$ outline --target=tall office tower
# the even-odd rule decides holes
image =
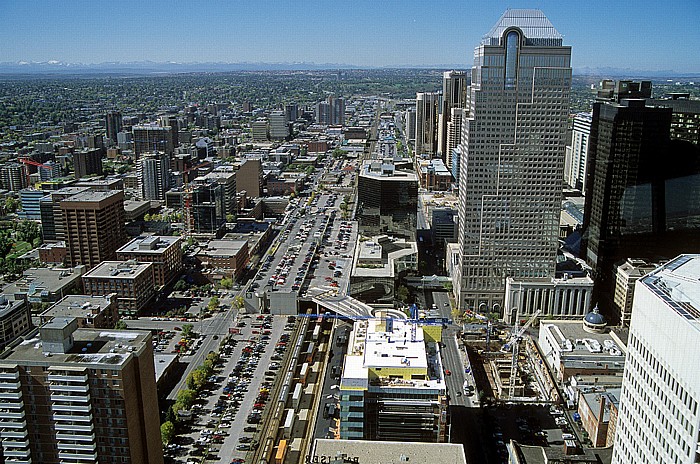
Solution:
[[[438,114],[440,99],[440,93],[417,93],[416,100],[415,155],[418,156],[425,154],[432,156],[437,153],[437,134]]]
[[[173,147],[173,152],[179,145],[179,127],[180,125],[177,116],[172,114],[170,115],[164,115],[159,118],[159,122],[162,127],[169,129],[167,133],[169,139],[166,143],[167,146]]]
[[[163,127],[152,125],[143,125],[141,126],[134,126],[132,129],[133,137],[134,153],[137,157],[143,153],[156,152],[164,152],[168,154],[173,154],[174,150],[173,142],[172,127]]]
[[[170,188],[170,159],[168,155],[164,153],[145,153],[137,161],[137,174],[140,192],[143,200],[164,200],[166,191]]]
[[[585,186],[587,159],[592,118],[592,113],[579,113],[574,116],[571,146],[571,164],[568,176],[570,186],[581,191],[585,195]]]
[[[362,165],[358,180],[357,216],[359,223],[359,232],[369,236],[385,234],[403,238],[410,241],[416,241],[417,219],[418,178],[415,172],[397,170],[393,164],[386,164],[379,161],[373,161]]]
[[[289,129],[288,125],[284,111],[272,111],[269,116],[269,131],[270,139],[275,140],[282,140],[286,139],[289,135]]]
[[[330,124],[335,125],[344,125],[345,119],[345,100],[341,97],[337,97],[329,96],[328,101],[330,108]]]
[[[461,268],[458,273],[460,308],[479,308],[484,302],[489,309],[503,305],[506,278],[539,278],[554,277],[557,251],[567,124],[571,83],[571,48],[563,45],[563,38],[540,10],[507,10],[475,50],[472,70],[468,112],[462,123],[462,132],[459,179],[460,252]]]
[[[238,171],[236,173],[236,194],[245,191],[249,198],[257,198],[261,196],[261,192],[262,164],[260,159],[245,159],[241,164]]]
[[[78,329],[78,319],[60,317],[39,328],[39,334],[26,343],[19,344],[4,353],[0,362],[0,390],[3,396],[0,420],[3,437],[0,447],[5,462],[57,464],[62,463],[102,463],[113,462],[139,464],[144,463],[163,464],[163,457],[151,335],[147,332]]]
[[[449,111],[451,112],[450,119],[447,123],[446,151],[445,154],[445,164],[452,172],[454,163],[453,156],[454,150],[459,146],[461,139],[462,122],[465,116],[465,108],[453,108]]]
[[[226,219],[226,213],[224,195],[224,186],[215,180],[208,178],[201,177],[196,179],[192,187],[191,198],[191,207],[194,230],[199,233],[217,233],[225,225]]]
[[[415,144],[416,124],[416,107],[406,109],[404,116],[404,120],[405,132],[407,141],[414,142]]]
[[[438,147],[438,152],[444,160],[442,161],[447,161],[447,157],[449,153],[448,142],[448,125],[452,118],[452,109],[465,108],[466,102],[468,83],[467,73],[464,71],[456,71],[448,71],[443,74],[443,84],[442,101],[439,116]],[[461,135],[457,134],[457,144]]]
[[[65,240],[65,230],[60,203],[63,200],[79,193],[85,192],[91,190],[87,187],[80,187],[72,186],[62,188],[52,192],[40,200],[40,209],[42,229],[42,237],[45,242],[61,241]]]
[[[612,464],[665,463],[694,464],[698,462],[698,449],[700,445],[700,370],[698,360],[693,355],[694,350],[700,343],[700,284],[700,255],[681,255],[655,271],[639,279],[636,284],[621,396],[619,405],[612,459]]]
[[[103,171],[102,166],[102,150],[98,149],[92,149],[81,152],[77,152],[73,154],[73,159],[74,175],[76,179],[81,179],[81,178],[93,175],[102,175]]]
[[[12,162],[8,162],[0,166],[0,187],[7,190],[17,192],[27,187],[27,172],[24,164]]]
[[[251,122],[251,128],[253,141],[264,142],[269,140],[269,126],[268,121],[264,118],[259,118],[255,121]]]
[[[323,101],[316,104],[315,112],[316,124],[329,125],[331,124],[331,114],[332,110],[331,105],[327,102]]]
[[[222,185],[223,190],[225,210],[224,214],[227,215],[231,214],[235,215],[237,211],[236,196],[237,186],[236,184],[237,172],[234,166],[228,165],[218,167],[204,176],[198,179],[212,180]]]
[[[111,111],[105,114],[105,120],[106,134],[108,139],[111,140],[113,145],[117,145],[117,134],[122,131],[122,126],[123,126],[121,113],[118,111]]]
[[[690,100],[690,93],[671,93],[668,98],[658,99],[647,99],[647,105],[669,107],[673,109],[671,128],[670,134],[672,139],[683,140],[700,146],[700,100]]]
[[[286,104],[284,109],[286,120],[289,122],[295,122],[299,117],[298,103],[293,102],[292,103]]]
[[[126,242],[124,202],[124,193],[120,190],[113,191],[88,191],[74,195],[61,201],[60,206],[62,213],[62,222],[65,229],[65,239],[68,252],[68,261],[72,267],[81,264],[91,268],[106,260],[114,260],[116,256],[116,250]]]
[[[599,303],[602,311],[611,316],[615,264],[629,257],[657,260],[677,255],[684,251],[700,252],[700,237],[698,233],[700,214],[700,155],[695,145],[679,140],[670,141],[671,108],[647,107],[643,99],[623,100],[619,102],[598,102],[594,104],[588,159],[586,194],[581,255],[593,269],[596,282],[594,297]]]

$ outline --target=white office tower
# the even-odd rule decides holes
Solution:
[[[612,462],[616,464],[667,463],[689,464],[699,462],[700,436],[700,359],[696,353],[700,340],[700,255],[682,255],[638,280],[635,287],[632,316],[627,348],[627,354],[617,421]]]
[[[540,10],[507,10],[475,50],[466,115],[462,125],[462,134],[459,177],[459,199],[461,272],[456,287],[460,309],[486,307],[498,311],[503,303],[506,278],[546,278],[554,276],[560,216],[567,123],[571,82],[571,48],[562,44],[563,38]]]
[[[571,149],[571,164],[568,179],[569,185],[585,194],[585,183],[587,158],[592,119],[592,113],[580,113],[575,115],[573,122]]]
[[[415,138],[415,155],[418,156],[425,154],[432,156],[437,153],[437,142],[438,116],[440,97],[440,93],[417,93],[416,100],[416,115]]]

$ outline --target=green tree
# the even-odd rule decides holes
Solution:
[[[191,334],[194,328],[193,324],[189,323],[185,324],[183,324],[181,333],[183,338],[188,338]]]
[[[117,321],[114,327],[115,330],[125,330],[128,328],[126,323],[125,321],[120,319],[120,320]]]
[[[406,286],[400,285],[396,291],[396,298],[401,301],[405,303],[408,299],[409,293],[408,289]]]
[[[210,312],[214,312],[218,308],[219,304],[219,299],[217,296],[213,296],[209,301],[207,308]]]
[[[165,421],[161,426],[161,436],[163,444],[166,445],[170,443],[173,438],[175,433],[175,429],[174,424],[170,421]]]
[[[222,288],[230,290],[233,286],[233,280],[230,278],[224,278],[220,281],[220,285]]]
[[[4,208],[6,213],[12,213],[16,212],[19,207],[19,201],[15,198],[11,197],[7,197],[4,204]]]
[[[179,279],[175,284],[173,288],[176,291],[181,292],[187,289],[189,287],[188,286],[184,279]]]
[[[177,398],[176,402],[181,404],[183,409],[190,409],[196,399],[196,391],[189,389],[186,389],[178,391]]]
[[[245,301],[243,297],[239,295],[233,299],[233,304],[236,310],[237,309],[241,309],[244,305]]]
[[[231,223],[235,222],[235,215],[231,214],[227,214],[226,217],[226,221],[227,223]]]

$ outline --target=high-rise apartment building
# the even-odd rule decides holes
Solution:
[[[168,154],[174,154],[173,137],[173,131],[171,127],[162,127],[154,125],[141,125],[132,127],[133,139],[133,145],[134,153],[137,157],[143,153],[158,152],[164,152]]]
[[[619,405],[612,460],[612,464],[665,463],[694,464],[698,462],[698,449],[700,444],[700,368],[698,360],[693,354],[700,341],[700,281],[700,255],[681,255],[665,265],[641,278],[636,283],[621,396]]]
[[[122,114],[118,111],[111,111],[105,114],[105,125],[107,138],[112,141],[112,145],[116,145],[118,141],[117,134],[122,131],[123,122],[122,121]]]
[[[74,175],[76,179],[79,179],[93,175],[103,175],[102,162],[102,149],[91,149],[80,152],[74,152],[73,157]]]
[[[68,261],[72,267],[81,264],[91,268],[106,260],[114,259],[116,255],[116,250],[126,242],[125,224],[124,217],[124,191],[87,191],[72,196],[60,201],[60,206],[65,236],[64,237],[68,251]]]
[[[140,192],[143,200],[164,200],[166,191],[170,188],[170,158],[165,152],[158,153],[147,153],[142,155],[137,161],[137,174]]]
[[[260,197],[261,191],[261,185],[262,167],[261,160],[251,158],[243,161],[236,173],[236,194],[245,191],[248,197],[253,198]]]
[[[465,71],[456,71],[454,70],[443,73],[443,84],[442,99],[439,116],[438,147],[438,152],[446,162],[449,151],[448,144],[448,124],[452,119],[453,109],[457,109],[464,108],[466,104],[467,91],[469,80]],[[459,143],[460,133],[452,134],[457,136],[456,142],[452,148]]]
[[[0,187],[7,190],[17,192],[27,187],[28,183],[26,167],[22,163],[9,162],[0,166]]]
[[[431,156],[437,154],[438,114],[440,102],[440,94],[435,92],[429,93],[416,93],[416,100],[415,150],[416,157],[426,153]]]
[[[503,303],[506,278],[537,278],[554,277],[557,251],[567,124],[571,83],[571,47],[563,45],[563,38],[541,11],[512,9],[506,12],[475,49],[467,111],[462,127],[459,181],[460,249],[461,273],[456,290],[459,295],[459,308],[475,309],[485,304],[490,308]]]
[[[79,329],[76,318],[56,318],[39,329],[39,334],[26,343],[19,344],[4,353],[0,362],[0,390],[3,399],[0,420],[2,454],[6,463],[103,463],[110,462],[163,464],[163,458],[151,333],[144,332]]]
[[[580,113],[575,115],[573,122],[571,149],[571,163],[568,178],[569,185],[585,194],[585,186],[587,159],[592,118],[592,113]]]
[[[42,237],[45,242],[61,241],[65,240],[65,228],[60,203],[63,200],[76,194],[88,191],[89,187],[70,186],[72,187],[64,187],[51,193],[40,200],[40,210],[42,229]]]
[[[345,99],[341,97],[329,96],[328,101],[330,108],[330,124],[335,125],[344,125],[345,121]]]

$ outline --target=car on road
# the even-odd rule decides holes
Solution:
[[[236,446],[236,450],[241,451],[250,451],[251,449],[251,448],[250,444],[240,444]]]
[[[249,432],[249,433],[258,431],[257,430],[257,427],[251,426],[247,426],[243,428],[244,432]]]
[[[449,369],[445,369],[444,374],[445,372],[445,375],[449,376],[451,375],[451,371]]]

